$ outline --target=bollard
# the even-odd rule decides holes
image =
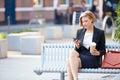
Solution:
[[[10,31],[10,16],[8,16],[8,34]]]

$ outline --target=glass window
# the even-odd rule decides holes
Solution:
[[[61,6],[68,6],[69,4],[69,0],[61,0],[60,5]]]
[[[43,7],[43,0],[33,0],[34,5],[32,6],[37,7]]]
[[[61,4],[66,4],[66,0],[61,0]]]
[[[94,0],[85,0],[86,4],[86,6],[90,9],[92,5],[92,1]]]
[[[47,0],[33,0],[34,6],[35,7],[44,7],[42,6],[47,7],[58,7],[58,5],[61,7],[65,7],[69,5],[69,0],[51,0],[53,1]],[[51,4],[51,2],[52,2],[52,3]]]

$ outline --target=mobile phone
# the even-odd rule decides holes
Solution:
[[[79,40],[77,38],[73,38],[73,40]]]

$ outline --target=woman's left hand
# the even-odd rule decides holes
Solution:
[[[92,49],[91,51],[90,49],[90,53],[95,56],[99,56],[100,54],[99,50],[98,52],[97,49]]]

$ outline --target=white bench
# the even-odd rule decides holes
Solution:
[[[44,18],[39,19],[35,18],[37,19],[31,19],[29,22],[30,25],[35,24],[37,24],[34,26],[41,27],[45,27],[46,22]]]
[[[66,72],[66,61],[69,56],[69,54],[74,48],[75,47],[74,44],[70,43],[47,43],[49,44],[45,43],[47,44],[42,44],[42,48],[41,52],[42,50],[41,57],[41,65],[34,70],[35,73],[40,74],[43,72],[56,72],[61,74],[60,78],[62,78],[59,80],[64,80],[65,75],[64,75]],[[94,68],[83,68],[85,69],[80,69],[79,72],[82,73],[111,73],[116,74],[120,73],[120,69],[110,69]],[[120,51],[120,44],[107,44],[106,47],[107,50],[113,50]]]

